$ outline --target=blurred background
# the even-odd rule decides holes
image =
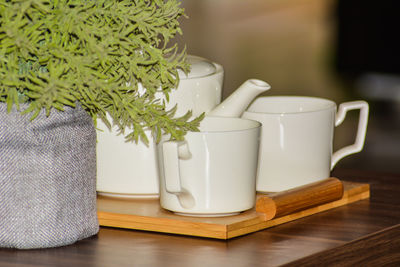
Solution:
[[[339,104],[344,101],[365,100],[370,103],[370,118],[364,150],[341,160],[336,167],[400,173],[400,22],[399,18],[400,2],[388,0],[378,1],[344,0],[246,0],[185,0],[181,2],[188,17],[180,22],[184,33],[178,40],[181,46],[186,45],[189,54],[201,56],[223,65],[225,72],[223,98],[227,96],[243,82],[251,77],[264,80],[271,84],[272,88],[266,95],[295,95],[316,96],[330,99]],[[337,127],[335,133],[334,150],[353,143],[357,126],[358,111],[351,111],[343,124]]]

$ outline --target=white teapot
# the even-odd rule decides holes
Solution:
[[[137,143],[127,143],[122,135],[117,135],[116,128],[111,131],[98,119],[98,126],[99,130],[97,136],[98,141],[97,148],[97,192],[102,195],[125,197],[151,198],[158,197],[159,191],[159,178],[155,143],[152,138],[150,131],[146,132],[150,142],[148,146],[141,142]],[[246,82],[221,104],[223,77],[223,66],[200,57],[188,55],[187,59],[192,69],[187,75],[183,72],[179,73],[180,81],[178,88],[170,93],[166,108],[170,109],[177,104],[176,116],[183,116],[188,110],[192,110],[192,115],[196,117],[204,112],[209,116],[240,117],[251,101],[259,94],[269,89],[269,85],[262,81],[253,79]],[[164,95],[160,93],[155,96],[163,99]]]

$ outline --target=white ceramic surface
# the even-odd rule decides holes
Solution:
[[[127,143],[122,135],[117,135],[117,131],[115,128],[111,133],[103,123],[98,122],[97,141],[98,139],[97,150],[97,191],[101,194],[122,197],[135,197],[146,198],[150,197],[154,198],[158,197],[158,172],[157,163],[154,159],[155,151],[155,145],[151,141],[148,146],[141,142],[137,144],[131,142]],[[147,136],[150,138],[150,132],[146,132]]]
[[[258,95],[270,89],[272,87],[264,81],[256,79],[250,79],[246,81],[220,104],[207,113],[207,116],[235,117],[240,117],[249,105],[254,99]]]
[[[183,142],[167,141],[164,135],[163,140],[158,146],[160,173],[160,202],[162,207],[182,215],[199,216],[222,216],[231,215],[252,208],[255,203],[255,191],[256,172],[258,153],[260,124],[254,121],[235,118],[207,117],[201,123],[200,132],[189,132]]]
[[[98,128],[103,131],[97,131],[98,135],[97,154],[97,190],[99,194],[105,194],[110,196],[125,197],[158,197],[159,192],[157,158],[155,151],[155,144],[149,132],[146,133],[150,141],[148,147],[140,141],[138,144],[130,143],[126,143],[124,137],[117,134],[116,129],[109,131],[102,121],[98,120],[97,122]],[[182,73],[180,75],[180,83],[177,90],[173,90],[170,94],[170,101],[166,105],[168,110],[177,104],[179,105],[175,116],[183,116],[190,108],[193,112],[193,116],[197,116],[214,108],[221,100],[223,76],[223,69],[220,65],[195,56],[188,56],[189,61],[192,65],[192,69],[188,76]],[[162,93],[157,96],[163,98]]]
[[[369,106],[365,101],[357,101],[341,103],[336,114],[336,104],[329,100],[311,97],[282,96],[284,97],[259,97],[252,103],[242,117],[255,120],[262,123],[259,160],[257,174],[257,191],[264,192],[274,192],[286,190],[330,177],[330,171],[340,159],[348,155],[361,151],[364,143],[367,126]],[[360,109],[360,115],[355,143],[332,153],[332,146],[334,134],[334,128],[343,122],[346,112],[354,109]]]
[[[169,102],[166,103],[166,108],[171,109],[177,104],[176,116],[183,116],[188,110],[192,110],[193,117],[197,117],[204,112],[208,112],[221,102],[223,79],[224,72],[222,66],[218,64],[196,56],[190,56],[189,54],[188,59],[192,66],[191,72],[187,75],[180,73],[180,82],[177,90],[172,90],[169,96]],[[163,94],[160,93],[155,96],[161,99],[165,99]]]

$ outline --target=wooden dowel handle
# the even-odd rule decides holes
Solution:
[[[339,179],[333,177],[285,191],[268,195],[258,195],[256,203],[256,211],[264,214],[264,219],[267,220],[293,213],[299,211],[326,203],[342,198],[343,194],[343,184]]]

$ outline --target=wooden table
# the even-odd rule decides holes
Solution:
[[[70,246],[51,249],[23,251],[8,249],[0,249],[0,266],[162,266],[208,266],[276,266],[280,265],[297,266],[367,266],[400,266],[400,174],[388,174],[346,170],[337,170],[332,174],[344,180],[367,183],[371,184],[371,198],[305,218],[227,241],[120,229],[102,228],[97,236],[76,243]]]

